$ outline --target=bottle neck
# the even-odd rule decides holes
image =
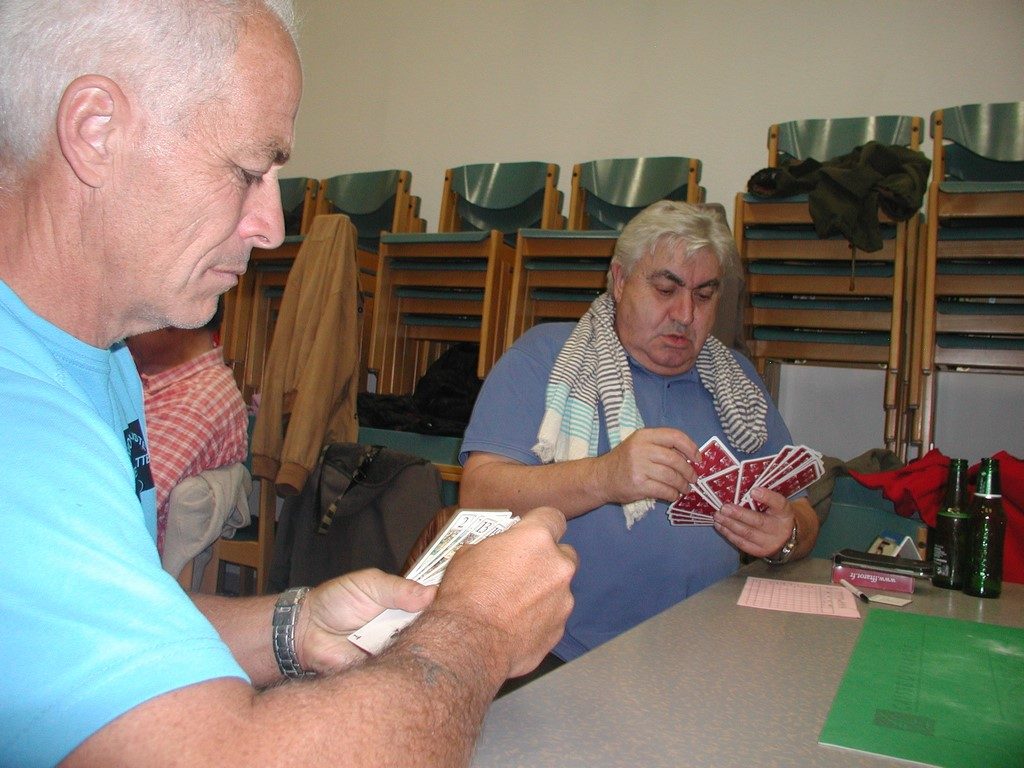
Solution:
[[[999,478],[999,464],[993,459],[983,459],[975,491],[975,496],[989,499],[994,498],[1000,498],[1001,494]]]
[[[949,510],[964,509],[967,502],[967,484],[966,480],[967,468],[967,459],[951,459],[949,467],[945,492],[944,509]]]

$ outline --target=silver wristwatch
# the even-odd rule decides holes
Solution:
[[[287,590],[281,594],[275,605],[272,624],[273,632],[273,648],[276,661],[281,672],[286,677],[296,679],[314,675],[314,672],[303,670],[297,656],[295,645],[295,630],[301,603],[310,589],[309,587],[295,587]]]
[[[794,521],[793,529],[790,536],[777,555],[764,557],[764,560],[770,565],[781,565],[787,563],[791,558],[798,542],[798,524]]]

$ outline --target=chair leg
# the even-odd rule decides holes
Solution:
[[[260,483],[260,496],[257,547],[257,559],[258,563],[255,575],[255,587],[257,595],[266,594],[270,566],[273,553],[276,524],[277,504],[277,496],[276,489],[272,481],[265,479]]]

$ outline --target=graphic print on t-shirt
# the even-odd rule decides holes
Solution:
[[[134,420],[125,428],[124,433],[125,442],[134,471],[136,480],[136,493],[139,498],[144,491],[154,488],[154,484],[150,464],[148,449],[141,425],[140,420]]]

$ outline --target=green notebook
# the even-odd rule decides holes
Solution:
[[[869,611],[818,742],[942,767],[1019,768],[1024,765],[1024,629],[1015,628],[873,608]]]

